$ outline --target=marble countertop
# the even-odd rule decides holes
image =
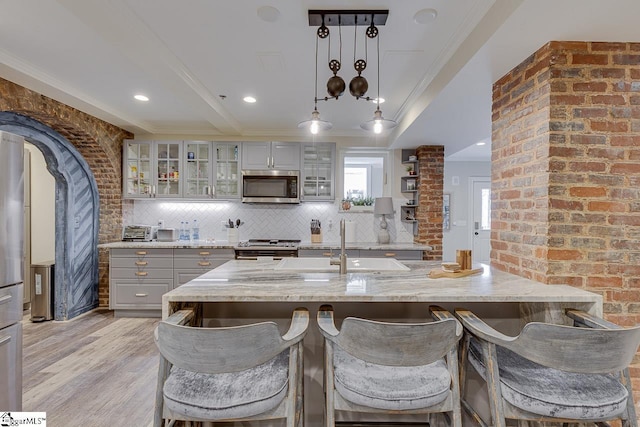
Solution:
[[[432,261],[402,261],[411,271],[357,272],[341,275],[336,272],[309,272],[274,270],[279,261],[245,261],[233,260],[163,295],[163,316],[167,315],[170,303],[175,302],[395,302],[428,302],[432,303],[457,302],[577,302],[602,305],[602,296],[566,285],[546,285],[480,264],[473,266],[485,268],[482,274],[454,279],[448,278],[430,279],[427,273],[434,268],[440,268],[440,263]]]
[[[97,248],[111,249],[134,248],[132,249],[143,248],[209,248],[232,249],[236,247],[238,243],[233,243],[223,240],[219,240],[211,241],[204,240],[191,242],[182,241],[162,242],[153,241],[151,242],[141,242],[119,241],[109,243],[99,244]],[[427,251],[432,249],[429,245],[417,244],[409,242],[405,243],[396,243],[382,244],[375,242],[355,242],[346,244],[346,249],[381,250],[420,250]],[[299,249],[318,249],[323,250],[340,248],[340,242],[311,243],[307,241],[300,243]]]

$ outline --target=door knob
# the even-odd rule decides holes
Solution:
[[[474,232],[475,235],[477,236],[479,233],[478,232]]]

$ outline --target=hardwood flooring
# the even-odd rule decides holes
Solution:
[[[136,426],[148,426],[152,424],[157,375],[158,353],[153,340],[153,332],[159,319],[133,318],[114,318],[111,311],[98,309],[67,322],[54,322],[32,323],[26,315],[23,320],[23,411],[47,412],[48,425],[69,427]]]

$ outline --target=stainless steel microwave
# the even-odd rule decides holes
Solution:
[[[299,191],[299,171],[295,170],[242,170],[242,202],[247,203],[287,203],[292,204],[300,202]]]

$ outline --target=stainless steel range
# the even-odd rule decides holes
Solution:
[[[275,259],[281,259],[285,257],[297,257],[300,240],[265,239],[250,239],[247,241],[240,242],[235,248],[236,259],[245,259],[254,260],[260,257],[272,257]]]

